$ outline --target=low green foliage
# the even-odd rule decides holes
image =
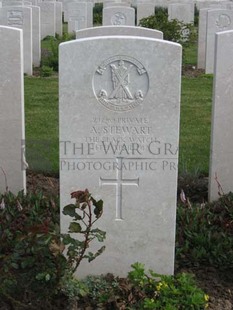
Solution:
[[[166,9],[161,8],[157,10],[156,11],[155,15],[154,15],[141,19],[139,25],[143,27],[159,30],[163,32],[164,38],[166,40],[176,42],[184,45],[188,45],[192,40],[192,43],[195,39],[195,34],[194,27],[190,24],[186,24],[179,21],[175,19],[170,21],[168,19],[168,14]]]
[[[43,65],[40,70],[40,76],[43,77],[48,77],[52,75],[53,73],[53,68]]]
[[[95,3],[95,5],[93,9],[93,23],[96,25],[101,25],[102,23],[102,15],[103,7],[103,3]]]
[[[44,299],[48,300],[54,296],[59,280],[65,272],[66,268],[66,261],[64,257],[59,251],[55,253],[51,246],[56,243],[60,244],[59,235],[59,218],[57,201],[47,199],[41,195],[37,195],[29,194],[25,196],[21,191],[16,197],[11,193],[6,193],[0,196],[0,276],[1,280],[0,285],[0,294],[6,297],[10,297],[19,302],[25,302],[35,299],[37,301]]]
[[[228,195],[223,196],[216,202],[204,204],[202,206],[189,203],[188,199],[182,204],[178,205],[177,214],[177,233],[176,256],[179,264],[183,265],[203,265],[212,266],[223,269],[233,268],[233,194],[229,193]]]
[[[105,239],[105,233],[96,228],[92,228],[93,224],[101,217],[103,210],[103,202],[95,200],[87,190],[72,193],[72,198],[76,198],[76,203],[65,207],[63,212],[72,218],[69,229],[69,233],[60,235],[59,214],[58,201],[46,198],[41,194],[29,194],[25,195],[22,191],[16,196],[9,192],[0,196],[0,299],[4,300],[13,307],[21,307],[25,308],[28,303],[31,309],[37,308],[37,306],[43,304],[45,309],[61,293],[67,294],[67,298],[72,298],[77,291],[79,295],[85,294],[85,288],[80,284],[73,280],[73,275],[82,260],[86,258],[91,261],[103,252],[104,246],[94,254],[90,252],[86,254],[86,250],[90,247],[91,242],[96,239],[101,242]],[[73,233],[84,235],[84,242],[71,237]],[[63,252],[67,244],[67,250],[66,257]]]
[[[144,264],[138,263],[132,264],[132,271],[130,271],[127,278],[119,278],[109,274],[105,276],[90,276],[81,282],[87,287],[87,293],[82,301],[88,300],[91,305],[95,308],[104,309],[156,309],[160,310],[199,309],[204,309],[207,305],[208,297],[202,290],[197,287],[192,275],[184,273],[179,274],[176,276],[169,276],[159,275],[150,270],[146,273]]]
[[[72,40],[75,38],[75,34],[72,34],[64,33],[63,36],[56,35],[56,38],[48,36],[42,42],[42,47],[45,46],[47,46],[47,53],[42,53],[41,67],[45,66],[48,67],[52,68],[54,71],[58,72],[59,66],[59,58],[58,60],[59,54],[59,45],[60,43]]]

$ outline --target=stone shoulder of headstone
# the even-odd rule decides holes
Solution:
[[[142,27],[130,26],[101,26],[99,27],[94,27],[81,30],[80,30],[76,32],[76,39],[84,38],[86,37],[101,36],[122,35],[136,36],[145,37],[149,37],[157,39],[163,39],[163,34],[161,31]]]

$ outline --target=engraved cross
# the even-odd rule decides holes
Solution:
[[[116,158],[116,159],[118,166],[116,173],[116,178],[110,179],[105,179],[100,177],[100,178],[99,182],[100,186],[108,185],[112,185],[116,186],[116,220],[121,220],[123,219],[122,214],[122,187],[123,185],[128,186],[132,185],[137,186],[139,186],[139,178],[133,179],[123,179],[122,172],[122,158]]]

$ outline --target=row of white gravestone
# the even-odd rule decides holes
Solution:
[[[181,45],[157,39],[161,34],[155,31],[154,37],[149,29],[136,36],[133,28],[116,27],[110,29],[112,36],[101,35],[101,31],[86,33],[86,37],[60,44],[60,77],[59,81],[60,101],[60,117],[59,121],[60,133],[60,179],[61,211],[63,206],[70,203],[70,194],[72,190],[88,188],[96,198],[102,198],[105,204],[104,215],[98,225],[107,232],[106,250],[101,257],[90,264],[83,263],[79,272],[79,278],[89,273],[96,274],[111,272],[117,275],[125,275],[133,262],[140,261],[157,272],[165,274],[173,273],[174,261],[176,198],[179,133],[181,62]],[[10,189],[15,193],[25,187],[24,128],[22,30],[6,27],[0,27],[0,37],[4,47],[0,51],[0,75],[2,79],[0,91],[1,116],[0,129],[0,143],[1,191],[5,191],[5,175]],[[216,174],[226,191],[232,188],[232,173],[228,173],[232,165],[231,136],[232,59],[225,57],[225,51],[231,50],[233,32],[218,33],[215,84],[215,95],[212,127],[211,182]],[[69,224],[68,220],[61,214],[62,231],[66,231]]]
[[[215,33],[219,32],[233,29],[233,12],[232,8],[233,8],[232,2],[226,2],[218,6],[210,8],[204,8],[199,11],[199,16],[198,39],[198,68],[205,69],[205,72],[209,74],[214,72],[214,62],[215,40]]]
[[[62,35],[62,3],[58,2],[54,3],[50,2],[40,2],[37,0],[37,6],[27,4],[26,2],[22,1],[3,2],[3,6],[0,9],[0,25],[4,25],[18,28],[23,30],[23,40],[24,62],[24,73],[32,76],[33,69],[33,65],[37,67],[40,65],[41,57],[41,40],[48,35],[55,36],[55,33]]]

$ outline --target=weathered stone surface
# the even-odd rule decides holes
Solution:
[[[123,25],[135,26],[135,10],[134,8],[126,7],[115,6],[113,7],[107,7],[103,9],[103,26],[112,25],[116,26]]]
[[[163,33],[160,31],[142,27],[128,26],[102,26],[98,27],[94,27],[81,30],[76,32],[76,39],[84,38],[86,37],[101,36],[122,35],[136,36],[145,37],[149,37],[157,39],[163,39]]]
[[[233,29],[233,11],[231,10],[221,10],[215,9],[217,10],[208,10],[207,15],[207,23],[206,44],[206,63],[205,72],[209,74],[213,73],[214,71],[214,61],[215,39],[215,33],[227,30],[229,30]]]
[[[1,110],[0,117],[0,144],[1,148],[0,155],[0,192],[3,193],[6,189],[6,181],[10,191],[14,193],[18,193],[18,191],[26,189],[26,177],[24,167],[22,160],[24,148],[25,131],[24,126],[24,90],[23,67],[23,35],[22,30],[9,27],[0,26],[0,39],[1,43],[0,54],[0,106]]]
[[[77,276],[82,277],[90,273],[97,274],[110,272],[124,277],[130,269],[131,264],[138,261],[159,273],[172,275],[174,268],[175,225],[178,153],[181,64],[181,45],[169,42],[150,38],[131,36],[112,36],[96,37],[75,40],[60,45],[59,85],[60,91],[60,180],[61,206],[71,203],[70,194],[72,190],[88,188],[96,199],[102,198],[105,206],[103,216],[97,226],[107,232],[106,251],[92,263],[82,262]],[[67,230],[70,219],[61,214],[62,232]],[[98,249],[99,245],[93,244],[94,248]]]
[[[233,133],[232,121],[233,109],[232,101],[233,93],[233,70],[232,72],[233,62],[232,52],[233,50],[233,30],[229,31],[226,31],[216,34],[216,51],[214,77],[214,93],[212,111],[212,122],[211,147],[209,181],[209,199],[212,201],[219,198],[218,191],[219,190],[217,181],[219,182],[225,194],[233,190],[233,155],[232,157],[233,149],[232,139]]]
[[[32,9],[28,7],[18,6],[11,6],[9,7],[4,7],[0,9],[0,24],[6,26],[15,27],[23,30],[23,43],[24,49],[23,47],[24,55],[24,73],[29,74],[27,75],[32,75],[32,20]]]

